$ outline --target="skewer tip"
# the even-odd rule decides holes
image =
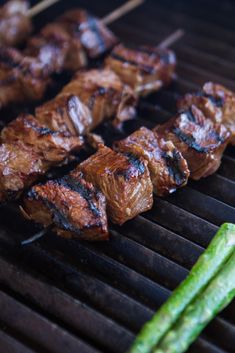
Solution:
[[[178,29],[175,31],[167,37],[162,41],[161,42],[158,46],[160,48],[167,48],[171,46],[173,44],[179,40],[184,36],[185,32],[183,29]]]
[[[20,242],[21,247],[22,246],[27,245],[39,239],[44,236],[48,232],[49,228],[45,228],[35,234],[31,237]]]

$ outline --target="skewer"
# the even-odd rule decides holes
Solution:
[[[115,21],[129,12],[138,6],[144,3],[145,0],[132,0],[128,1],[119,7],[101,19],[103,23],[103,24],[107,25]]]
[[[35,16],[41,12],[54,4],[61,0],[43,0],[31,8],[27,11],[26,16],[31,18]]]
[[[160,48],[167,48],[183,37],[185,33],[183,29],[178,29],[167,37],[162,41],[160,43],[158,46]]]
[[[31,237],[20,242],[20,245],[25,246],[23,245],[27,245],[39,239],[45,235],[49,230],[49,227],[45,228],[44,228],[40,231],[35,234]]]

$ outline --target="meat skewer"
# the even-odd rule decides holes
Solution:
[[[83,145],[83,140],[81,136],[93,129],[105,119],[109,119],[113,116],[122,121],[133,116],[136,99],[131,89],[123,84],[117,75],[108,69],[94,69],[83,72],[66,85],[61,92],[52,100],[44,104],[36,109],[35,116],[26,115],[22,115],[7,125],[1,132],[0,137],[2,144],[0,148],[0,201],[18,197],[25,187],[29,186],[37,178],[41,175],[46,173],[50,167],[66,162],[73,151],[78,151]],[[22,147],[25,153],[22,152]]]
[[[5,47],[0,48],[0,108],[7,106],[11,103],[26,101],[38,100],[42,98],[50,82],[51,75],[55,73],[60,73],[65,70],[74,71],[86,66],[89,59],[94,59],[108,51],[117,43],[117,39],[101,20],[91,15],[87,11],[80,9],[76,9],[68,11],[52,23],[45,26],[39,34],[29,39],[25,50],[21,52],[16,49]],[[113,12],[117,14],[112,19],[115,20],[143,2],[139,0],[134,0],[127,2],[128,6],[122,6]]]
[[[10,0],[0,8],[0,46],[16,46],[20,44],[27,39],[32,30],[31,18],[60,0],[44,0],[39,3],[31,8],[29,8],[29,3],[25,0]]]
[[[197,108],[193,105],[190,110],[182,111],[168,122],[153,129],[153,131],[142,128],[132,134],[125,139],[114,144],[114,148],[117,152],[101,145],[96,153],[79,165],[72,173],[78,173],[87,182],[91,182],[93,186],[103,194],[106,200],[108,216],[113,223],[122,224],[139,213],[144,212],[152,207],[152,190],[162,196],[186,184],[190,170],[192,178],[196,179],[210,175],[218,168],[224,150],[229,141],[230,133],[222,124],[218,125],[209,119]],[[23,209],[26,217],[45,226],[51,225],[59,235],[71,237],[78,236],[89,240],[98,239],[97,229],[87,238],[82,229],[90,229],[87,222],[79,232],[68,226],[79,221],[79,212],[73,220],[74,210],[77,206],[70,203],[65,192],[59,190],[62,180],[58,179],[41,185],[34,186],[25,197]],[[63,210],[59,218],[66,219],[66,227],[58,218],[58,210],[63,200]],[[56,191],[51,192],[51,184],[56,187]],[[75,185],[77,180],[72,180]],[[109,236],[107,232],[105,239]]]
[[[79,136],[86,134],[106,119],[115,116],[116,126],[133,116],[135,112],[136,97],[131,88],[124,84],[116,74],[108,68],[99,69],[94,69],[78,73],[70,83],[66,85],[60,94],[50,101],[37,108],[35,112],[35,117],[29,116],[21,116],[2,130],[1,135],[1,143],[7,144],[0,155],[0,170],[2,177],[0,198],[1,202],[11,197],[13,198],[18,197],[25,187],[29,186],[39,176],[46,173],[51,166],[65,162],[73,151],[81,148],[83,143],[81,139],[77,140],[72,139],[72,137]],[[13,157],[17,161],[17,157],[9,151],[16,149],[20,142],[27,146],[29,156],[25,159],[25,163],[29,166],[22,171],[21,164],[13,164],[14,168],[7,169],[7,164],[11,165]],[[35,157],[40,161],[40,168],[32,171],[34,177],[31,179],[31,170]],[[49,158],[44,152],[44,146],[49,143],[52,144],[52,153]],[[58,145],[58,136],[55,140],[55,133],[60,135],[59,141],[60,145]],[[57,153],[60,158],[56,158],[56,148],[58,149]],[[9,180],[18,180],[14,183],[10,183]],[[5,156],[8,151],[8,157]],[[71,141],[69,145],[67,141]]]
[[[235,94],[221,85],[210,82],[206,82],[201,91],[193,94],[187,94],[178,101],[178,109],[186,109],[193,105],[195,105],[208,117],[213,121],[217,123],[222,123],[227,127],[231,134],[230,144],[231,143],[235,146]]]

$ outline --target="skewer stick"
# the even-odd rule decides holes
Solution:
[[[61,0],[44,0],[42,1],[31,8],[27,11],[26,16],[31,18],[35,16],[52,5]]]
[[[158,44],[158,47],[161,48],[167,48],[173,44],[180,39],[181,39],[182,35],[183,37],[185,33],[183,29],[179,29],[177,30],[171,34]]]
[[[102,18],[101,20],[103,23],[103,24],[107,25],[115,21],[129,12],[135,8],[143,3],[144,3],[145,0],[130,0],[107,15]]]
[[[35,234],[31,237],[20,242],[20,243],[22,246],[27,245],[39,239],[45,235],[49,230],[49,227],[45,228]]]

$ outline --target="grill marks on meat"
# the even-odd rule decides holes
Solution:
[[[52,131],[45,126],[40,124],[33,116],[26,115],[22,115],[12,122],[1,131],[1,143],[0,147],[1,151],[0,162],[0,203],[9,197],[18,197],[22,191],[30,185],[40,176],[45,173],[50,167],[64,163],[70,158],[72,152],[80,150],[83,144],[82,137],[71,136],[58,132]]]
[[[21,102],[25,100],[32,100],[41,99],[49,82],[49,78],[45,73],[44,69],[40,62],[32,57],[26,57],[17,50],[9,47],[0,47],[0,108],[1,108],[13,102]]]
[[[1,202],[7,199],[14,199],[18,197],[24,188],[29,186],[40,176],[45,173],[45,166],[40,158],[38,158],[38,154],[32,150],[33,149],[20,142],[15,142],[13,143],[2,143],[0,146],[0,200]]]
[[[203,87],[202,91],[194,94],[187,94],[182,98],[178,101],[178,105],[179,109],[185,109],[190,108],[193,104],[197,106],[200,110],[202,110],[206,117],[217,123],[222,123],[228,128],[231,133],[231,138],[230,142],[235,145],[235,94],[221,85],[210,82],[207,82]]]
[[[75,136],[70,136],[63,133],[53,131],[44,125],[40,124],[33,116],[29,115],[22,115],[10,123],[2,130],[1,135],[1,142],[11,142],[20,141],[31,147],[41,158],[43,158],[44,163],[48,163],[51,167],[65,161],[69,157],[69,153],[80,150],[83,143],[83,138]]]
[[[129,85],[138,95],[145,95],[160,89],[161,87],[169,84],[173,77],[175,69],[176,61],[175,55],[171,50],[158,48],[144,47],[133,49],[125,47],[121,44],[115,47],[109,56],[106,60],[106,65],[112,69],[120,77],[122,81]]]
[[[70,34],[70,36],[76,40],[79,39],[83,47],[87,53],[89,58],[95,58],[99,56],[105,52],[110,49],[117,43],[117,39],[114,35],[102,22],[102,21],[88,13],[88,12],[82,9],[74,9],[67,12],[62,16],[58,20],[59,24]]]
[[[60,72],[65,69],[75,71],[85,66],[86,66],[88,58],[95,58],[104,53],[115,45],[117,40],[110,30],[104,26],[100,20],[91,15],[86,11],[82,9],[74,9],[67,12],[52,23],[45,26],[38,35],[29,40],[25,54],[36,57],[46,66],[49,73]]]
[[[88,240],[104,240],[108,238],[108,234],[106,210],[106,203],[104,195],[99,191],[90,183],[84,180],[81,172],[75,170],[67,176],[62,178],[50,181],[44,184],[40,184],[33,187],[31,189],[24,198],[24,210],[31,219],[45,226],[53,225],[58,235],[69,238],[74,237],[79,237]]]
[[[171,141],[165,141],[164,139],[160,138],[153,132],[145,127],[142,127],[123,140],[114,143],[115,150],[124,153],[131,153],[136,156],[144,158],[148,163],[148,167],[154,191],[159,196],[163,196],[174,191],[178,188],[184,186],[187,182],[189,176],[189,172],[186,160],[183,157]]]
[[[0,9],[0,45],[10,46],[14,46],[19,44],[27,38],[31,31],[31,22],[30,18],[25,15],[29,7],[29,2],[22,0],[12,0],[3,5]]]
[[[92,183],[102,191],[106,198],[107,202],[107,208],[108,214],[113,222],[118,224],[122,224],[126,221],[134,217],[138,214],[148,210],[152,207],[153,200],[152,193],[152,185],[146,161],[142,158],[139,158],[129,153],[125,155],[116,152],[105,146],[100,146],[97,152],[78,166],[78,169],[84,174],[84,178]]]
[[[55,73],[60,73],[65,70],[75,71],[86,66],[89,58],[94,58],[102,54],[106,51],[112,48],[117,41],[116,37],[103,25],[101,21],[90,15],[84,10],[80,9],[70,11],[66,13],[54,22],[45,26],[38,35],[33,37],[28,42],[23,54],[15,49],[2,47],[0,49],[0,108],[6,106],[12,102],[20,102],[30,100],[38,100],[42,98],[50,82],[50,76]]]
[[[173,143],[187,161],[189,168],[191,178],[197,180],[201,178],[210,175],[216,171],[220,165],[222,154],[229,140],[230,134],[223,124],[217,124],[206,118],[205,116],[196,106],[192,105],[190,109],[182,112],[163,125],[159,126],[154,129],[158,134],[166,140],[172,141]]]
[[[48,102],[36,109],[36,113],[37,119],[48,126],[53,130],[66,131],[73,134],[84,134],[93,129],[105,120],[115,116],[115,123],[120,124],[125,120],[132,118],[135,113],[136,98],[131,89],[122,83],[118,76],[109,69],[94,69],[77,73],[72,81],[64,87],[61,93],[54,99]]]

